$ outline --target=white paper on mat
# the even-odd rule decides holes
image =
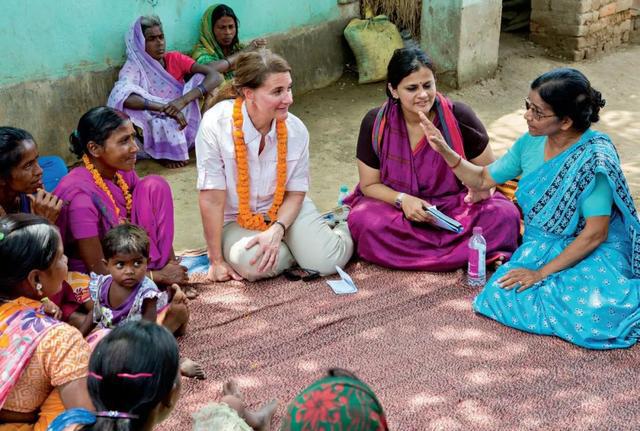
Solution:
[[[358,290],[355,284],[349,275],[338,266],[336,266],[336,269],[341,278],[340,280],[326,280],[327,283],[335,293],[339,295],[346,294],[356,293]]]

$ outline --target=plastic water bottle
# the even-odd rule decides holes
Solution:
[[[339,190],[337,202],[339,207],[340,206],[344,205],[343,204],[344,199],[348,196],[349,192],[349,189],[347,185],[341,185]]]
[[[482,227],[473,227],[473,234],[469,241],[468,246],[469,255],[468,258],[468,275],[467,280],[469,286],[484,286],[486,282],[486,241],[482,234]]]

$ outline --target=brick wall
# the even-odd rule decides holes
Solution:
[[[549,48],[554,54],[571,59],[575,61],[593,57],[628,42],[634,25],[640,26],[640,23],[634,15],[640,0],[532,0],[531,28],[531,37],[533,41]]]

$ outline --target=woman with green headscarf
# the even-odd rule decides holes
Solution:
[[[389,431],[382,406],[370,387],[346,370],[330,369],[326,376],[316,381],[296,396],[289,406],[280,426],[279,431],[332,431],[336,430],[363,431]],[[276,406],[274,401],[266,405],[259,412],[250,412],[245,407],[245,401],[236,384],[232,381],[225,385],[224,390],[225,396],[220,403],[208,405],[194,415],[195,421],[193,431],[266,431],[270,429],[271,417]]]
[[[254,39],[246,47],[240,44],[238,34],[238,19],[234,12],[229,6],[222,4],[214,4],[205,11],[201,21],[199,41],[194,47],[192,57],[197,63],[204,64],[215,62],[214,67],[223,72],[226,80],[233,78],[233,71],[237,54],[244,49],[257,49],[265,46],[268,42],[263,38]]]

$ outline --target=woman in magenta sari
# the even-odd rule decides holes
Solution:
[[[468,259],[467,244],[474,226],[481,226],[487,241],[487,262],[508,259],[517,246],[520,216],[516,207],[498,192],[472,193],[456,178],[452,171],[427,143],[420,125],[419,112],[426,114],[447,138],[447,142],[460,156],[478,165],[487,165],[494,160],[485,129],[470,107],[458,102],[452,102],[437,92],[432,62],[422,50],[413,48],[396,50],[388,66],[387,100],[383,106],[370,111],[363,120],[358,141],[357,153],[360,182],[353,194],[344,202],[351,207],[348,224],[359,254],[364,259],[386,267],[411,270],[448,271],[463,267]],[[465,230],[457,233],[438,229],[430,224],[430,217],[423,208],[434,204],[440,211],[460,222]]]
[[[69,257],[69,268],[74,271],[107,274],[100,241],[109,229],[127,220],[144,228],[149,236],[150,244],[149,277],[157,283],[165,285],[187,281],[186,269],[176,261],[173,248],[174,220],[172,196],[170,186],[163,177],[151,175],[140,180],[134,169],[136,160],[137,146],[134,140],[135,133],[132,123],[126,114],[107,107],[96,107],[81,116],[77,129],[70,135],[71,149],[82,161],[82,166],[77,167],[64,177],[54,192],[59,197],[69,203],[63,207],[57,222],[64,242],[65,251]]]

